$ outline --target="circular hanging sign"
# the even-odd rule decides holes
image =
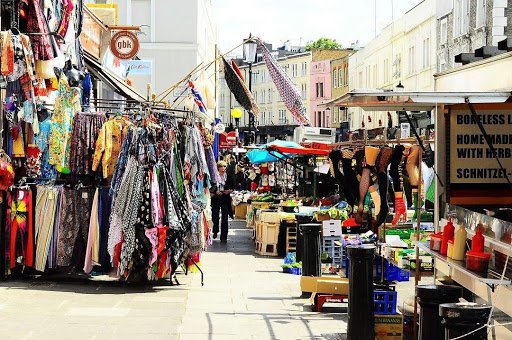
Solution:
[[[110,49],[114,56],[118,58],[123,60],[130,59],[137,55],[140,45],[137,36],[133,33],[129,31],[119,31],[114,34],[111,38],[110,45]]]
[[[218,123],[218,124],[214,126],[214,131],[219,134],[223,133],[225,130],[225,125],[221,123]]]

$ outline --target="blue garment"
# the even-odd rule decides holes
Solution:
[[[57,177],[57,172],[54,165],[49,164],[49,140],[50,136],[51,126],[50,118],[48,118],[39,124],[40,133],[33,138],[40,150],[42,155],[41,160],[41,177],[46,178],[52,179]]]

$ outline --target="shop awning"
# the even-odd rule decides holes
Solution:
[[[329,154],[329,150],[324,150],[304,147],[294,142],[277,140],[275,141],[261,145],[256,149],[251,150],[247,155],[251,163],[258,164],[269,162],[275,162],[288,159],[296,155],[310,155],[325,156]]]
[[[501,92],[429,92],[425,91],[405,92],[400,92],[376,90],[354,90],[334,101],[334,106],[355,107],[360,107],[366,111],[427,111],[432,110],[437,104],[459,104],[466,103],[466,100],[473,104],[486,103],[503,103],[511,97],[512,93],[507,91]]]
[[[112,89],[125,98],[141,102],[146,100],[146,98],[136,90],[125,82],[124,80],[107,69],[92,56],[85,52],[84,55],[85,63],[89,71],[96,77],[105,83],[109,85]]]

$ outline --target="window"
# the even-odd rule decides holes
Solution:
[[[301,86],[301,95],[302,99],[304,99],[308,97],[307,92],[307,84],[305,83],[304,82]]]
[[[338,86],[338,72],[335,68],[335,70],[333,70],[333,88],[337,88]]]
[[[338,73],[338,86],[340,87],[344,86],[343,71],[344,67],[343,66],[337,71]]]
[[[486,25],[486,0],[477,0],[476,17],[476,27],[478,28]]]
[[[469,25],[470,7],[469,0],[454,0],[454,22],[453,26],[454,32],[454,37],[458,37],[465,34],[469,31]]]
[[[349,75],[348,70],[348,65],[345,65],[344,70],[344,85],[348,86],[348,80],[349,82],[348,75]]]
[[[286,114],[286,110],[279,110],[279,124],[286,124],[287,122]]]
[[[440,44],[445,44],[447,43],[448,35],[448,27],[447,18],[443,18],[440,23]]]
[[[395,54],[395,59],[393,63],[393,69],[394,67],[393,76],[396,80],[397,79],[401,77],[401,54],[397,54],[396,56]]]
[[[319,98],[323,98],[324,88],[323,89],[324,84],[322,83],[316,83],[316,97]]]
[[[298,75],[298,64],[292,64],[292,77],[297,77]]]
[[[273,99],[273,92],[271,88],[269,89],[268,90],[268,103],[272,103]]]
[[[413,46],[412,45],[409,49],[409,74],[413,74],[416,70],[415,59],[415,47]]]
[[[373,65],[373,71],[372,69],[373,75],[373,88],[377,88],[378,86],[378,74],[377,65],[375,65],[377,64]]]
[[[306,76],[307,74],[307,62],[303,62],[302,65],[302,76]]]
[[[334,112],[335,112],[333,115],[333,123],[337,123],[337,118],[339,110],[339,108],[336,108]]]
[[[359,88],[363,88],[363,72],[361,71],[359,72],[358,81],[358,86]]]
[[[366,88],[370,88],[371,86],[371,70],[370,66],[367,66],[366,69],[366,80],[365,84]]]
[[[263,90],[261,92],[261,99],[260,97],[261,103],[265,103],[266,97],[266,92],[267,91]]]
[[[389,59],[385,59],[383,63],[383,73],[384,83],[388,83],[390,81],[389,76]]]
[[[258,101],[258,92],[256,91],[254,91],[253,94],[254,99],[257,104]]]
[[[427,68],[430,67],[430,40],[431,39],[427,38],[423,40],[423,68]]]

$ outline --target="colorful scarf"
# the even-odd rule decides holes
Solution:
[[[264,44],[258,39],[258,45],[260,46],[264,60],[275,85],[285,105],[292,114],[296,122],[301,125],[310,125],[309,118],[306,114],[306,108],[304,105],[299,91],[282,68],[272,56]]]

